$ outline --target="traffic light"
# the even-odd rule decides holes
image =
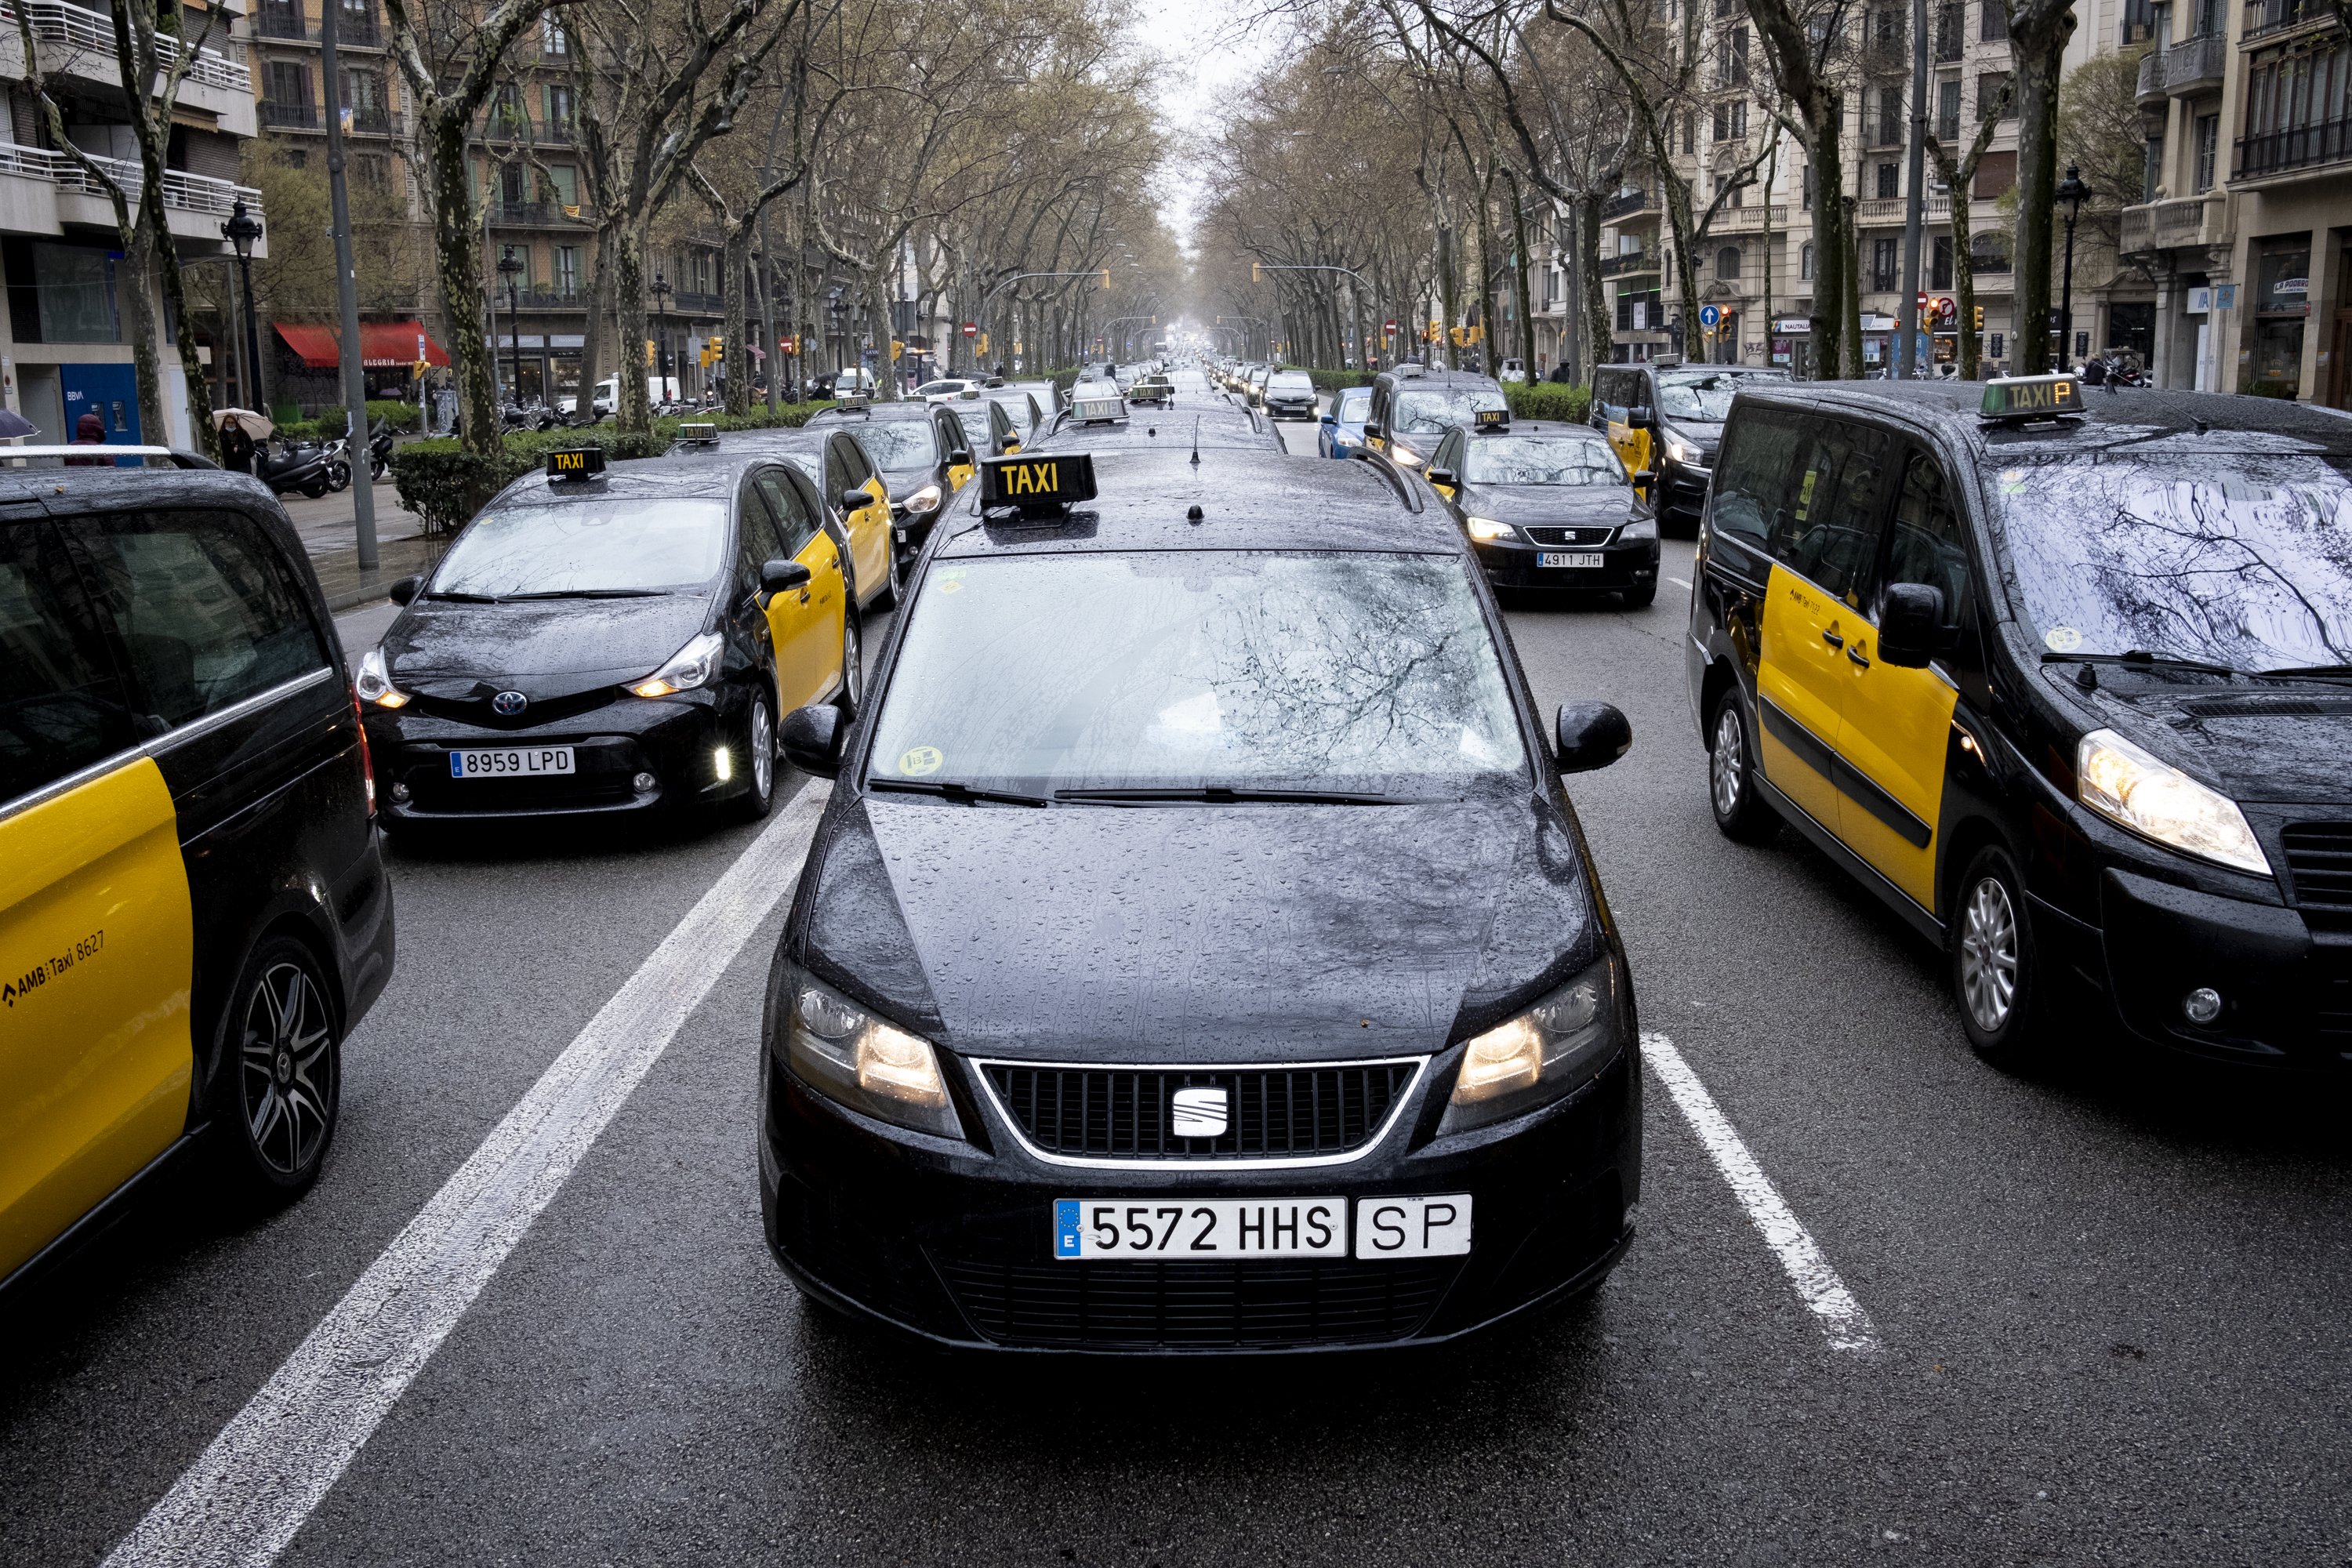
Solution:
[[[1973,306],[1972,316],[1973,329],[1980,333],[1984,326],[1984,308],[1980,305]]]
[[[656,347],[654,340],[649,339],[645,341],[646,365],[650,369],[655,367],[656,363]]]
[[[904,345],[901,340],[893,339],[890,345],[890,358],[894,363],[899,360]]]

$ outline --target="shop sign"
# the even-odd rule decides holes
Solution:
[[[1793,335],[1810,333],[1810,318],[1784,318],[1774,321],[1774,330],[1777,333]]]

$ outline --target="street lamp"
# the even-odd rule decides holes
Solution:
[[[2089,187],[2080,180],[2078,166],[2069,163],[2064,177],[2054,192],[2055,201],[2066,204],[2064,261],[2062,284],[2060,367],[2062,372],[2071,359],[2073,340],[2071,319],[2071,285],[2075,230],[2080,206],[2091,193]]]
[[[656,369],[662,381],[662,389],[666,399],[668,393],[668,369],[664,298],[674,290],[658,269],[650,289],[656,299]]]
[[[222,234],[232,245],[238,261],[242,285],[247,358],[247,395],[257,403],[259,398],[259,350],[250,273],[250,261],[253,244],[264,235],[263,223],[250,216],[242,199],[234,200],[231,216],[221,226]]]
[[[495,268],[503,279],[508,299],[512,368],[509,383],[509,395],[513,404],[520,406],[521,403],[520,378],[520,364],[518,312],[519,309],[517,281],[524,265],[515,257],[513,245],[505,245]]]

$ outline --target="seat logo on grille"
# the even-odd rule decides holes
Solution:
[[[1195,1087],[1176,1089],[1172,1097],[1172,1131],[1176,1136],[1192,1138],[1213,1138],[1221,1136],[1228,1130],[1228,1093],[1223,1087]]]

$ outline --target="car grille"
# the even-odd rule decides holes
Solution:
[[[1136,1262],[1023,1266],[940,1259],[940,1273],[975,1329],[991,1340],[1008,1345],[1129,1348],[1280,1348],[1401,1339],[1419,1331],[1462,1265],[1458,1258],[1387,1262],[1328,1261]]]
[[[1594,546],[1607,544],[1614,531],[1612,527],[1525,526],[1523,530],[1532,542],[1540,545],[1577,545]]]
[[[998,1062],[982,1064],[995,1096],[1032,1145],[1049,1154],[1108,1158],[1285,1158],[1341,1155],[1361,1149],[1374,1139],[1421,1064],[1415,1059],[1318,1067],[1183,1069],[1040,1067]],[[1227,1091],[1228,1129],[1217,1137],[1180,1137],[1173,1132],[1171,1102],[1176,1089],[1216,1086]]]
[[[467,698],[453,698],[419,693],[411,698],[416,712],[494,731],[516,731],[560,721],[608,706],[620,695],[614,688],[606,687],[530,701],[522,712],[510,716],[499,715],[491,709],[490,699],[506,687],[483,682]]]
[[[413,775],[413,809],[424,813],[458,815],[570,810],[631,804],[636,797],[630,773],[582,773],[572,776],[548,779],[479,779],[457,781],[436,774]]]
[[[2320,910],[2352,917],[2352,821],[2289,824],[2282,833],[2295,903],[2305,911]]]

